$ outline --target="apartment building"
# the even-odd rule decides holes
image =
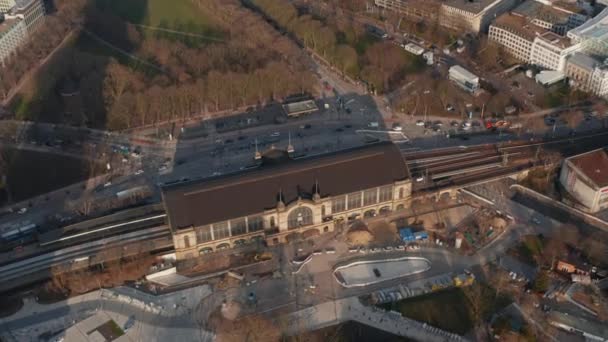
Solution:
[[[436,0],[375,0],[374,2],[376,6],[392,11],[397,12],[412,19],[427,20],[432,21],[437,19],[440,6],[440,2]]]
[[[443,26],[451,29],[474,33],[485,32],[492,21],[498,16],[510,10],[520,2],[519,0],[447,0],[441,4],[440,10],[439,23]]]
[[[332,232],[344,222],[362,217],[369,217],[401,209],[409,205],[411,198],[411,179],[399,148],[391,143],[380,143],[313,157],[293,159],[284,151],[272,150],[263,155],[261,165],[255,168],[204,180],[168,186],[162,189],[162,195],[174,241],[177,259],[190,259],[206,253],[237,247],[258,241],[264,241],[268,246],[291,242],[325,233]]]
[[[27,37],[27,31],[25,23],[22,16],[12,16],[0,14],[0,64],[4,64],[5,60],[21,46],[25,41]]]

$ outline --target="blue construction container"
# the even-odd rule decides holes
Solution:
[[[415,240],[427,240],[429,237],[427,232],[423,231],[419,232],[414,233]]]
[[[411,228],[403,228],[399,230],[399,234],[403,242],[410,242],[415,241],[415,237],[413,232]]]

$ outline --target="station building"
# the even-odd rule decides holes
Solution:
[[[594,213],[604,209],[608,208],[608,154],[604,148],[595,150],[564,159],[560,175],[560,183],[565,191],[563,198],[564,202],[586,212]]]
[[[411,178],[399,148],[391,143],[379,143],[312,157],[293,159],[285,151],[271,150],[263,155],[259,167],[197,181],[166,186],[162,190],[163,202],[166,210],[178,260],[194,258],[202,254],[238,246],[254,241],[265,241],[267,245],[275,245],[334,231],[342,223],[359,217],[370,217],[409,206],[411,199]]]

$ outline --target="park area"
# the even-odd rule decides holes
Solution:
[[[471,286],[462,288],[453,288],[438,291],[421,296],[407,299],[392,303],[381,305],[386,309],[397,311],[406,317],[458,334],[465,335],[476,325],[489,319],[494,313],[507,306],[511,301],[507,296],[497,293],[493,288],[486,284],[477,282]]]
[[[131,0],[127,1],[95,0],[76,2],[56,0],[61,3],[49,19],[81,24],[71,25],[51,56],[36,69],[34,63],[22,69],[32,69],[30,76],[10,102],[16,119],[58,123],[112,130],[128,129],[202,114],[279,101],[293,94],[313,91],[315,78],[300,60],[301,56],[296,45],[269,25],[263,18],[242,6],[238,0],[208,0],[204,1],[184,0],[169,1],[159,0]]]

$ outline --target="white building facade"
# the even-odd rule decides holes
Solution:
[[[16,4],[15,0],[0,0],[0,13],[6,13],[14,7],[16,6]]]
[[[530,63],[550,70],[563,71],[565,70],[566,61],[568,56],[580,50],[580,45],[571,45],[568,39],[560,37],[556,34],[552,32],[548,32],[536,38],[535,39],[532,46],[530,58]]]
[[[529,62],[532,49],[533,41],[524,35],[515,30],[514,30],[507,26],[495,25],[490,25],[488,39],[496,43],[504,48],[505,52],[519,60],[525,62]]]
[[[0,63],[3,64],[10,55],[16,52],[19,47],[27,40],[27,31],[25,23],[22,16],[13,17],[11,16],[5,16],[4,21],[0,25]]]

